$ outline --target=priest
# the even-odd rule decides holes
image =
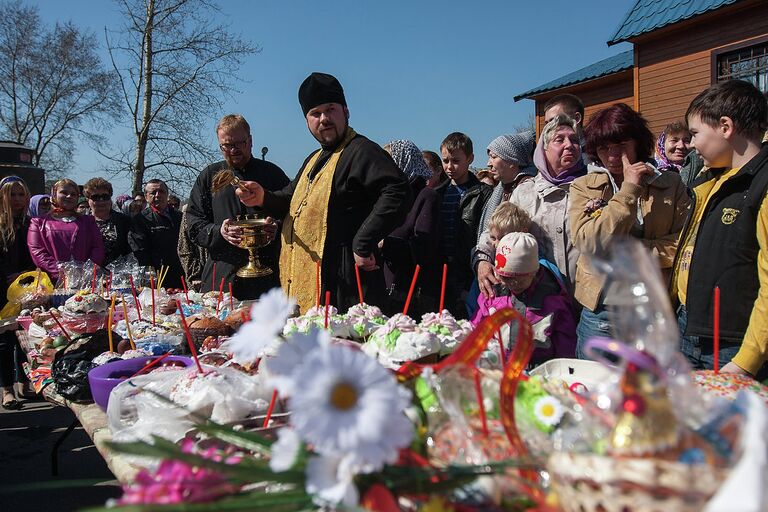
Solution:
[[[378,243],[403,221],[410,207],[411,199],[407,179],[384,149],[349,127],[349,111],[342,86],[334,76],[323,73],[313,73],[300,85],[298,97],[309,130],[321,147],[308,156],[296,178],[282,190],[273,192],[255,182],[244,182],[245,187],[236,192],[245,205],[262,207],[265,212],[283,221],[281,234],[280,273],[281,285],[286,293],[297,300],[301,312],[307,312],[328,291],[333,304],[341,311],[358,302],[355,266],[359,268],[365,302],[383,306],[386,295]],[[321,269],[321,278],[318,284],[315,269],[319,261]]]

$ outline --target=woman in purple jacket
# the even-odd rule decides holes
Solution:
[[[36,266],[47,272],[53,281],[58,280],[59,271],[58,264],[72,260],[83,262],[89,260],[101,265],[104,259],[104,248],[100,231],[93,217],[80,215],[76,211],[79,189],[76,183],[69,179],[61,179],[54,184],[51,194],[52,210],[48,215],[31,219],[27,240],[32,258]]]

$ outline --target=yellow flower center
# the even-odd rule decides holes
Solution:
[[[331,391],[330,402],[337,409],[345,411],[351,409],[357,403],[358,395],[356,389],[351,385],[345,382],[339,382],[333,386]]]
[[[555,410],[554,406],[550,403],[546,403],[541,406],[540,412],[543,417],[550,417],[554,416],[555,412]]]

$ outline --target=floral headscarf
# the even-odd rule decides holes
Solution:
[[[391,155],[396,164],[404,173],[410,181],[416,177],[422,177],[428,180],[432,176],[432,172],[425,161],[421,151],[411,140],[396,140],[389,143]]]
[[[665,144],[667,135],[663,130],[658,138],[656,149],[656,158],[655,158],[657,166],[660,170],[672,170],[676,172],[680,172],[682,165],[675,164],[669,161],[665,153]]]

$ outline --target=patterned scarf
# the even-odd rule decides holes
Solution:
[[[424,160],[421,150],[410,140],[396,140],[389,143],[391,155],[396,164],[404,173],[409,181],[416,177],[422,177],[428,180],[432,175],[431,171]]]
[[[658,138],[656,149],[656,158],[655,158],[657,166],[660,170],[671,170],[679,173],[682,167],[682,165],[675,164],[669,161],[665,152],[665,142],[667,137],[666,133],[662,131]]]

